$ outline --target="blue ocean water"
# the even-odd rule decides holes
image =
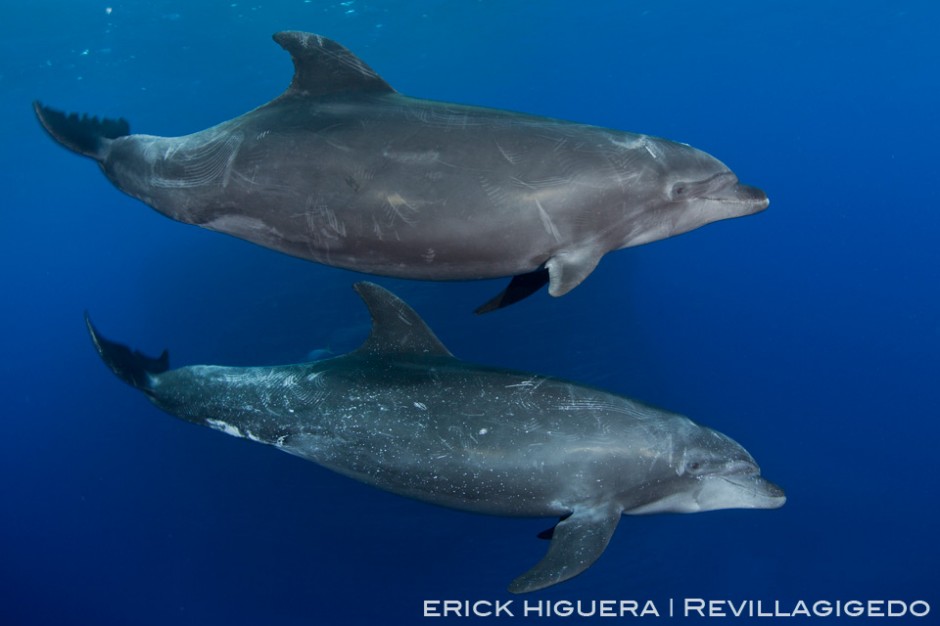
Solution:
[[[532,599],[710,599],[781,601],[921,599],[940,613],[937,443],[940,432],[940,193],[936,188],[940,100],[940,4],[925,1],[593,2],[311,0],[228,2],[33,0],[0,8],[0,218],[3,433],[0,450],[0,624],[411,624],[423,622],[422,602],[435,599],[511,599],[504,586],[541,557],[546,545],[534,537],[549,521],[493,518],[440,509],[380,492],[269,448],[189,425],[162,413],[106,371],[91,346],[81,318],[87,308],[104,333],[154,354],[169,347],[173,363],[272,364],[303,360],[313,349],[349,350],[367,333],[369,316],[349,286],[361,276],[286,257],[238,240],[172,222],[114,189],[92,164],[53,145],[33,118],[29,102],[129,119],[136,133],[185,134],[229,118],[275,97],[290,82],[291,60],[269,37],[283,28],[318,32],[345,44],[405,94],[510,109],[669,137],[708,151],[772,198],[767,212],[607,256],[586,283],[559,300],[542,293],[503,312],[477,318],[470,311],[502,287],[502,282],[442,284],[378,279],[414,306],[455,354],[467,360],[567,377],[687,414],[743,443],[790,498],[782,509],[624,518],[604,556],[585,574]]]

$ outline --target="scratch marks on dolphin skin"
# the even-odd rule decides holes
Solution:
[[[399,193],[395,192],[386,196],[387,207],[386,214],[389,224],[394,223],[396,217],[402,222],[409,225],[414,224],[419,210],[405,199]]]
[[[557,406],[558,410],[568,412],[584,412],[595,417],[603,414],[622,415],[638,421],[640,425],[653,419],[659,419],[658,414],[654,414],[649,407],[632,402],[616,402],[595,398],[572,398],[568,401]]]
[[[556,243],[561,243],[561,238],[559,232],[551,218],[542,205],[537,196],[533,198],[533,199],[538,211],[539,217],[546,232],[552,236]]]
[[[622,139],[612,134],[605,134],[605,136],[609,142],[618,148],[626,150],[635,150],[643,147],[646,142],[646,135],[624,135]]]
[[[370,217],[373,225],[372,229],[374,234],[380,241],[384,241],[384,237],[383,232],[382,225],[379,221],[374,214]]]
[[[308,248],[313,252],[322,247],[328,249],[331,241],[337,241],[347,236],[347,226],[329,206],[317,196],[309,195],[306,200],[303,215],[307,231],[310,236]]]
[[[516,165],[519,160],[519,155],[508,151],[500,145],[499,141],[494,141],[495,144],[498,150],[503,157],[508,162],[512,165]]]
[[[501,208],[515,206],[514,198],[511,197],[509,191],[505,186],[491,180],[488,176],[480,175],[479,182],[480,187],[489,199],[493,206]]]
[[[216,133],[206,141],[189,140],[172,152],[162,164],[155,168],[152,184],[156,187],[182,189],[202,186],[218,181],[224,187],[228,185],[234,163],[244,139],[243,134],[237,130],[226,133]],[[178,174],[172,167],[167,167],[169,163],[177,164],[181,170]]]
[[[659,147],[649,142],[644,142],[643,146],[650,155],[654,160],[658,160],[662,157],[662,153]]]
[[[413,322],[410,315],[408,310],[401,308],[399,308],[396,315],[399,320],[400,321],[407,326],[413,326]]]
[[[620,139],[609,134],[607,137],[612,144],[620,148],[628,150],[634,150],[643,149],[655,160],[660,160],[664,155],[661,148],[655,141],[651,141],[647,135],[637,135],[635,139],[631,140],[628,138]]]
[[[232,145],[231,150],[225,163],[221,184],[223,188],[227,187],[231,176],[231,174],[236,157],[244,139],[241,133],[233,133],[233,137],[237,137],[237,141]]]
[[[344,152],[352,152],[352,148],[333,139],[328,138],[324,140],[326,144],[337,150]]]
[[[555,188],[564,187],[574,183],[570,178],[561,176],[539,179],[528,181],[518,177],[510,177],[510,181],[515,185],[536,191]]]
[[[325,206],[322,209],[326,217],[328,226],[338,237],[342,237],[346,236],[346,228],[345,223],[338,219],[335,211],[332,210]]]
[[[547,379],[536,376],[535,377],[527,379],[517,383],[505,385],[506,388],[526,390],[531,393],[538,389]]]
[[[318,389],[324,388],[325,384],[325,380],[323,380],[322,372],[316,371],[309,373],[305,378],[305,382],[314,384]]]
[[[628,189],[642,178],[646,170],[643,166],[637,167],[636,165],[640,160],[640,155],[635,151],[605,151],[601,153],[608,166],[605,179],[616,181],[622,193],[626,194]],[[625,211],[629,208],[625,206]]]
[[[500,124],[502,120],[484,116],[480,118],[472,107],[416,107],[404,110],[414,119],[427,126],[435,127],[467,129],[471,127],[492,126],[498,127],[512,125],[508,119],[505,124]]]
[[[345,49],[338,49],[336,43],[324,38],[320,35],[314,35],[316,42],[315,46],[311,46],[311,37],[306,37],[302,40],[302,44],[305,48],[318,47],[322,53],[347,67],[364,76],[371,78],[379,78],[378,74],[373,70],[367,66],[357,57]]]
[[[386,147],[383,151],[383,156],[394,162],[409,165],[429,166],[440,162],[440,152],[436,150],[393,150]]]
[[[354,149],[336,138],[343,135],[334,131],[351,125],[345,122],[336,122],[313,131],[313,136],[318,139],[323,141],[327,145],[339,151],[349,153]]]
[[[525,411],[538,411],[537,403],[534,401],[535,393],[547,379],[542,377],[534,376],[516,383],[505,385],[505,388],[514,390],[510,397],[510,402]]]

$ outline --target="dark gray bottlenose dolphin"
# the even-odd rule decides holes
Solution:
[[[674,236],[714,221],[756,213],[769,205],[764,192],[741,184],[728,168],[710,155],[683,144],[648,136],[505,111],[412,98],[397,93],[367,65],[337,42],[309,33],[280,32],[273,38],[292,55],[296,74],[286,92],[268,104],[206,130],[182,137],[131,136],[127,121],[64,114],[36,103],[35,111],[44,128],[62,145],[96,160],[115,186],[173,219],[233,235],[297,257],[366,273],[414,279],[449,280],[516,277],[505,292],[480,308],[488,311],[521,299],[547,283],[553,297],[567,293],[589,275],[606,252]]]
[[[656,409],[626,398],[551,377],[465,363],[453,357],[410,306],[377,285],[359,282],[355,287],[371,311],[373,332],[359,349],[343,356],[301,364],[271,367],[192,366],[170,370],[167,352],[154,359],[103,338],[88,321],[88,328],[103,360],[120,378],[144,392],[157,407],[183,419],[275,447],[381,489],[447,507],[492,515],[560,517],[555,527],[539,536],[552,539],[546,557],[510,585],[509,591],[520,593],[540,589],[573,577],[588,568],[604,551],[622,514],[702,511],[727,508],[779,508],[786,500],[780,488],[761,478],[756,462],[739,444],[682,416]]]

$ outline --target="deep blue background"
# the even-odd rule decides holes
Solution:
[[[506,599],[505,585],[539,558],[546,545],[533,537],[547,521],[492,518],[445,510],[387,495],[276,451],[171,419],[114,378],[98,361],[82,325],[82,310],[89,309],[103,332],[153,353],[169,346],[174,363],[271,364],[301,360],[313,348],[350,349],[366,331],[368,316],[349,286],[360,276],[282,256],[237,240],[171,222],[114,189],[93,165],[53,145],[31,116],[30,101],[129,119],[137,132],[183,135],[229,118],[276,96],[290,80],[290,59],[269,38],[278,29],[310,30],[340,40],[406,94],[506,108],[669,137],[711,152],[773,199],[768,212],[606,257],[588,281],[560,300],[543,294],[503,312],[478,319],[469,311],[501,287],[501,282],[449,284],[381,280],[420,311],[454,353],[469,360],[566,376],[685,413],[742,441],[790,498],[782,510],[625,518],[604,556],[585,575],[540,594],[540,598],[924,599],[940,610],[937,587],[940,405],[940,201],[937,148],[940,137],[940,2],[836,1],[407,1],[110,2],[34,0],[0,8],[0,262],[3,402],[0,460],[0,624],[259,624],[418,623],[424,598]]]

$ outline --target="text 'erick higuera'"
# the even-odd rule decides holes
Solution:
[[[617,617],[621,618],[662,617],[712,618],[759,617],[773,618],[788,617],[907,617],[922,618],[929,615],[931,608],[928,602],[921,600],[849,600],[779,601],[684,598],[658,602],[651,600],[523,600],[425,600],[423,604],[423,616],[428,618],[449,617],[519,617],[528,618],[551,617]]]

